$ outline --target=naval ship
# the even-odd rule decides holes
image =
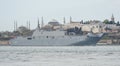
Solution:
[[[10,40],[10,45],[13,46],[83,46],[88,45],[86,46],[92,45],[96,45],[97,42],[101,39],[104,34],[105,33],[100,33],[94,34],[92,31],[86,34],[83,34],[81,30],[81,28],[75,27],[76,28],[72,28],[65,30],[61,29],[53,30],[49,30],[41,29],[39,25],[39,22],[38,25],[35,31],[34,31],[32,36],[26,37],[17,37],[13,39]]]

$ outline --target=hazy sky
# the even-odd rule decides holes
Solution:
[[[26,26],[26,22],[29,21],[30,21],[32,30],[33,29],[36,28],[37,24],[37,19],[39,18],[40,22],[43,15],[44,19],[45,24],[46,23],[51,20],[54,19],[55,19],[62,23],[63,19],[63,17],[66,17],[66,21],[69,22],[69,17],[72,16],[73,21],[78,21],[85,20],[83,21],[92,20],[99,20],[103,21],[105,19],[110,19],[113,12],[116,21],[120,21],[120,0],[0,0],[0,31],[7,31],[5,30],[13,31],[14,27],[14,21],[16,21],[18,22],[18,26],[22,26],[20,25]]]

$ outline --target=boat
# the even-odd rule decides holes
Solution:
[[[38,24],[38,25],[35,31],[34,31],[32,36],[26,37],[17,37],[11,40],[10,41],[10,45],[13,46],[87,46],[85,45],[90,46],[92,45],[95,46],[97,42],[101,39],[104,34],[105,33],[98,33],[96,34],[92,32],[86,33],[88,34],[83,34],[81,30],[81,28],[75,27],[76,28],[72,28],[65,30],[61,29],[53,30],[48,30],[40,28],[39,23]]]

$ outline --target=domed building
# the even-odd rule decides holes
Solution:
[[[60,26],[62,24],[59,24],[59,22],[57,20],[53,19],[47,23],[50,25],[55,26]]]
[[[47,30],[54,30],[59,29],[61,25],[57,20],[53,19],[52,20],[48,22],[48,24],[44,26],[44,29]]]

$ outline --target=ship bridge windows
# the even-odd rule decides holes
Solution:
[[[56,37],[54,36],[46,36],[46,38],[54,39]]]

